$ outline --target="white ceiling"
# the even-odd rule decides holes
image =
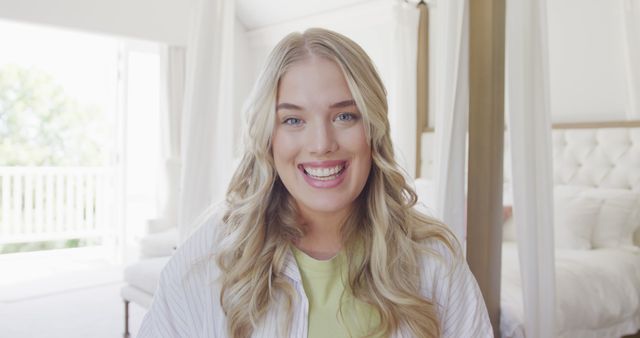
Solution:
[[[275,24],[283,23],[288,21],[335,10],[341,8],[347,7],[362,3],[369,2],[366,0],[236,0],[236,15],[248,31]]]

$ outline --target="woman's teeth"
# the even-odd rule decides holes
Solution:
[[[344,164],[341,164],[334,167],[326,168],[317,168],[305,167],[304,170],[306,174],[316,179],[323,180],[328,180],[333,179],[345,168]]]

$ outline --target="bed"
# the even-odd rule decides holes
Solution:
[[[556,254],[556,330],[558,337],[567,338],[612,338],[637,333],[640,327],[640,127],[630,127],[622,124],[612,128],[597,128],[553,129],[554,179],[554,226]],[[520,271],[513,222],[509,220],[505,223],[502,259],[501,324],[501,337],[512,338],[527,337],[524,329]]]

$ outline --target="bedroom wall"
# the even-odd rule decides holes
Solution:
[[[310,27],[322,27],[337,31],[351,38],[363,48],[372,59],[383,81],[389,90],[393,79],[391,71],[394,60],[390,46],[392,42],[395,27],[394,18],[393,2],[388,0],[372,0],[366,2],[301,18],[248,31],[247,35],[253,67],[250,68],[252,82],[257,77],[257,73],[264,63],[269,52],[282,37],[293,31],[302,31]],[[401,124],[392,110],[389,115],[391,130],[391,136],[395,143],[397,157],[402,165],[409,168],[414,167],[410,164],[414,159],[409,159],[404,155],[403,148],[399,147],[400,133],[395,126]]]
[[[553,122],[620,120],[626,119],[625,112],[626,98],[625,67],[623,55],[622,0],[554,0],[547,2],[549,28],[551,108]]]
[[[392,14],[390,10],[389,0],[374,0],[367,3],[348,7],[281,23],[247,31],[247,36],[254,67],[250,69],[253,80],[262,66],[269,52],[282,37],[293,31],[301,31],[310,27],[323,27],[343,33],[351,38],[363,47],[370,56],[378,68],[384,81],[389,77],[388,71],[389,65],[388,52],[380,42],[381,40],[390,39],[391,35]]]
[[[186,45],[189,26],[189,17],[194,0],[88,0],[0,0],[0,18],[38,23],[109,34],[162,42],[175,45]]]
[[[621,0],[556,0],[548,2],[549,26],[551,104],[552,116],[555,122],[613,120],[624,119],[626,102],[621,19]],[[163,42],[178,45],[186,45],[189,26],[189,12],[195,0],[19,0],[0,0],[0,18],[38,23]],[[252,53],[254,61],[249,61],[245,54],[236,54],[251,65],[245,69],[252,75],[242,76],[252,82],[257,68],[266,55],[266,51],[285,31],[305,25],[325,25],[354,31],[354,38],[364,45],[374,43],[378,37],[375,31],[367,31],[367,17],[366,13],[360,13],[355,20],[346,9],[328,12],[250,32],[249,46],[242,42],[244,52]],[[378,0],[359,7],[373,8],[382,1]],[[242,85],[241,92],[249,91]],[[372,51],[373,55],[384,51]],[[358,30],[358,26],[366,27]]]
[[[626,120],[626,93],[625,64],[623,51],[622,0],[553,0],[547,2],[548,18],[551,114],[553,122],[574,122]],[[434,142],[434,133],[422,133],[422,177],[433,178],[434,162],[433,152]],[[510,168],[507,160],[505,174],[509,176]]]

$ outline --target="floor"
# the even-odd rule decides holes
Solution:
[[[0,255],[0,337],[23,338],[115,338],[122,337],[124,326],[124,305],[119,294],[122,283],[123,267],[104,260],[100,251],[77,250],[65,252],[48,252],[18,256]],[[131,338],[135,338],[146,310],[132,302],[129,309]],[[632,338],[640,338],[640,333],[627,337]]]
[[[123,267],[111,263],[99,257],[99,253],[88,251],[77,251],[73,253],[61,253],[55,252],[38,255],[27,255],[20,257],[12,257],[0,256],[0,337],[25,338],[76,338],[84,337],[107,338],[122,337],[124,326],[124,305],[119,295],[120,289],[123,285],[122,278]],[[130,308],[130,331],[134,338],[145,312],[143,308],[131,303]]]

